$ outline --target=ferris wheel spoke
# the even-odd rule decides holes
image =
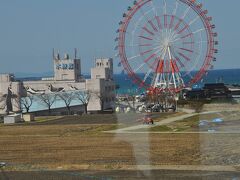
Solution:
[[[180,39],[184,39],[188,37],[190,37],[194,34],[192,33],[190,33],[181,37],[180,38]]]
[[[151,21],[149,17],[148,18],[148,13],[154,10],[152,9],[154,8],[151,9],[146,13],[143,12],[141,8],[140,11],[142,15],[142,16],[145,20],[147,22]]]
[[[134,35],[136,31],[136,30],[138,27],[141,28],[140,26],[140,22],[144,19],[145,19],[147,23],[148,21],[148,16],[146,19],[147,14],[148,14],[152,11],[150,8],[150,10],[145,13],[144,14],[141,10],[141,14],[140,18],[137,19],[139,20],[133,20],[132,25],[133,23],[134,28],[132,32],[130,34],[128,31],[128,35],[129,33],[133,38],[134,36]]]
[[[185,25],[184,28],[182,28],[179,32],[178,30],[177,34],[180,34],[186,30],[189,26],[187,25]]]
[[[175,39],[175,38],[174,36],[174,40],[170,42],[175,43],[179,41],[189,37],[190,39],[191,37],[193,34],[194,33],[190,33],[188,34],[183,36]]]
[[[142,56],[149,53],[153,51],[155,49],[151,49],[149,50],[148,50],[144,52],[140,53],[141,55]]]
[[[161,22],[161,20],[159,16],[156,16],[155,19],[157,20],[158,28],[160,31],[163,29]]]
[[[155,58],[154,62],[150,65],[150,69],[151,68],[155,70],[157,69],[157,66],[159,62],[160,58],[158,56],[157,58]]]
[[[162,47],[161,46],[157,46],[157,47],[150,49],[139,54],[143,55],[142,56],[151,52],[154,50],[158,49],[159,50],[155,52],[155,53],[159,51],[161,51]]]
[[[183,21],[184,20],[179,19],[178,23],[175,25],[174,30],[176,31],[180,26]]]
[[[150,1],[152,8],[155,14],[155,17],[158,16],[158,13],[153,3],[153,1]]]
[[[199,29],[193,32],[192,34],[196,34],[206,30],[205,28],[200,28],[202,29]]]
[[[181,58],[175,57],[176,61],[179,63],[180,67],[183,67],[181,68],[185,67],[185,66],[180,59]]]
[[[140,38],[151,41],[154,40],[152,38],[143,36],[139,36]]]
[[[127,57],[128,61],[129,61],[137,59],[139,57],[140,57],[145,54],[148,53],[148,52],[144,52],[144,54],[142,53],[136,55],[128,58]],[[156,56],[158,52],[161,51],[161,47],[160,50],[154,52],[156,53],[154,53]],[[153,48],[155,49],[151,49],[151,51],[149,49],[149,52],[154,51],[152,50],[158,49],[160,48]],[[149,60],[153,57],[149,56],[151,57]]]
[[[192,54],[200,55],[200,53],[191,49],[184,48],[175,46],[175,48],[181,51],[182,51],[182,54],[186,56],[187,57],[183,52],[183,51],[186,52],[188,52]],[[183,56],[182,55],[182,57],[183,57]]]
[[[168,26],[168,17],[165,13],[164,18],[164,27],[167,28]]]
[[[142,54],[138,54],[138,55],[130,57],[131,58],[127,58],[128,60],[129,61],[135,59],[142,56],[140,55]]]
[[[181,18],[183,21],[189,12],[191,8],[190,5],[185,11],[182,17]]]
[[[187,45],[188,44],[197,44],[208,43],[208,41],[203,41],[195,42],[191,41],[193,42],[184,42],[182,43]]]
[[[167,5],[166,0],[164,0],[163,11],[165,16],[167,13]]]
[[[146,27],[141,28],[151,35],[154,36],[155,34]]]
[[[181,66],[177,66],[180,67],[179,71],[186,71],[187,73],[188,70],[185,65],[178,56],[177,57],[175,53],[173,54],[175,61],[176,59],[176,62]]]
[[[180,58],[174,55],[174,59],[175,58],[177,63],[180,65],[179,72],[181,75],[181,72],[185,71],[186,72],[185,75],[187,75],[190,79],[194,78],[188,73],[187,72],[189,71],[184,64],[180,59]],[[178,65],[177,67],[179,67]]]
[[[172,29],[174,23],[175,17],[176,16],[171,16],[171,20],[169,26],[170,29]]]
[[[146,66],[146,63],[143,63],[133,71],[136,73],[144,67],[145,64]]]
[[[195,52],[193,50],[185,48],[177,48],[180,50],[186,51],[191,53]]]
[[[155,32],[158,32],[158,29],[157,28],[152,21],[153,20],[149,20],[148,22],[152,28]]]
[[[187,61],[191,61],[191,59],[184,54],[180,52],[178,52],[179,55]]]
[[[179,2],[180,1],[176,0],[175,5],[175,7],[172,14],[175,16],[177,12],[179,4]]]
[[[132,44],[130,45],[124,45],[127,47],[140,47],[138,46],[143,47],[149,47],[153,45],[154,44]]]
[[[200,20],[200,17],[198,16],[190,22],[189,25],[190,26],[195,23],[199,18]]]
[[[151,72],[152,74],[152,69],[149,69],[147,73],[145,75],[143,80],[144,84],[148,78],[149,77],[150,77]]]
[[[158,54],[154,53],[152,54],[147,58],[143,61],[146,63],[147,63]]]

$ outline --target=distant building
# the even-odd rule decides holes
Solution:
[[[223,83],[217,83],[213,84],[205,84],[205,87],[204,85],[203,89],[205,93],[206,98],[215,99],[226,98],[230,97],[231,93],[230,95],[229,88]]]
[[[111,109],[111,107],[114,107],[115,99],[116,95],[115,94],[115,83],[113,80],[113,59],[109,58],[111,59],[96,59],[95,66],[95,67],[91,69],[91,79],[86,80],[86,89],[90,90],[93,92],[97,92],[92,94],[88,108],[89,111],[99,111],[103,108],[104,109]],[[96,99],[98,99],[98,101],[96,104]]]
[[[75,50],[75,55],[73,59],[66,53],[62,59],[59,53],[53,54],[54,68],[54,77],[44,78],[39,81],[26,81],[20,82],[16,81],[13,74],[4,74],[0,75],[0,114],[6,113],[7,111],[20,112],[22,108],[20,99],[27,96],[29,93],[33,95],[37,95],[42,93],[47,94],[52,94],[56,93],[67,92],[82,91],[83,93],[90,92],[91,96],[88,106],[88,111],[97,111],[111,109],[115,109],[115,83],[113,80],[113,59],[109,58],[101,59],[96,59],[95,67],[91,69],[91,79],[84,79],[81,73],[81,60],[77,57],[77,53]],[[58,102],[62,105],[55,105],[54,109],[61,109],[61,112],[64,108],[64,103]],[[45,109],[36,109],[41,106],[35,102],[35,106],[38,106],[33,111],[42,111]],[[74,106],[78,105],[80,106],[82,105],[75,102]],[[8,107],[6,104],[8,98]]]
[[[192,89],[185,92],[186,98],[187,99],[193,100],[206,99],[212,99],[210,100],[219,99],[236,98],[240,98],[240,87],[236,87],[224,84],[225,83],[213,83],[211,84],[205,84],[203,88],[196,89]]]

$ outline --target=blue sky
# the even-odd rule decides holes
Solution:
[[[0,32],[0,73],[11,72],[28,72],[37,73],[51,71],[53,67],[51,59],[52,55],[52,48],[60,49],[61,53],[68,52],[72,54],[75,47],[79,49],[79,54],[82,59],[83,72],[89,72],[90,67],[93,66],[93,62],[94,57],[113,57],[115,53],[114,48],[115,44],[114,40],[116,36],[115,32],[117,28],[123,12],[132,4],[133,0],[0,0],[0,21],[1,25]],[[240,68],[240,61],[239,57],[240,47],[240,38],[239,34],[240,30],[239,12],[240,0],[203,0],[201,1],[208,10],[210,15],[214,17],[214,21],[216,25],[220,43],[219,48],[218,61],[214,67],[217,69]]]

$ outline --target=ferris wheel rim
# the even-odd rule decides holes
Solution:
[[[206,13],[207,12],[202,9],[202,5],[197,4],[195,0],[177,0],[189,6],[200,18],[206,32],[207,38],[207,52],[203,62],[204,62],[202,66],[194,77],[194,78],[189,81],[187,85],[188,86],[189,86],[199,81],[203,76],[210,68],[214,55],[214,44],[215,40],[213,34],[212,25],[206,14]],[[125,15],[123,22],[120,27],[119,32],[119,41],[118,46],[119,50],[119,54],[121,61],[121,63],[128,74],[133,80],[133,82],[144,88],[149,88],[149,84],[147,84],[137,75],[134,72],[128,61],[129,61],[127,55],[126,57],[125,45],[126,31],[127,33],[128,26],[131,21],[133,17],[138,11],[140,9],[145,5],[150,2],[152,2],[152,0],[138,0],[131,9]],[[183,87],[179,87],[181,88],[176,89],[176,91],[180,91]]]

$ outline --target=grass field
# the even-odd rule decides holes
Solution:
[[[210,130],[216,130],[216,132],[239,132],[240,124],[239,112],[223,112],[219,113],[214,113],[208,114],[196,115],[192,117],[187,118],[183,120],[172,123],[166,125],[158,126],[153,127],[148,130],[151,132],[207,132]],[[221,123],[214,123],[211,121],[218,118],[223,120],[223,122]],[[207,122],[205,126],[201,126],[199,125],[201,121],[203,121]]]
[[[29,124],[22,124],[10,126],[0,126],[0,161],[9,163],[5,170],[12,171],[49,170],[78,170],[82,169],[89,170],[120,170],[141,165],[159,166],[163,165],[167,166],[178,165],[219,165],[236,166],[240,165],[240,147],[237,145],[240,144],[240,139],[239,134],[178,134],[173,134],[169,133],[165,134],[117,134],[105,133],[102,131],[114,130],[122,126],[129,126],[135,124],[140,124],[136,120],[140,115],[91,115],[87,116],[76,116],[60,117],[56,119],[48,118],[48,120],[42,119]],[[173,129],[173,126],[180,127],[186,123],[195,125],[198,117],[191,119],[187,119],[181,122],[161,127],[153,127],[151,131],[168,131]],[[159,120],[163,117],[154,117]]]

